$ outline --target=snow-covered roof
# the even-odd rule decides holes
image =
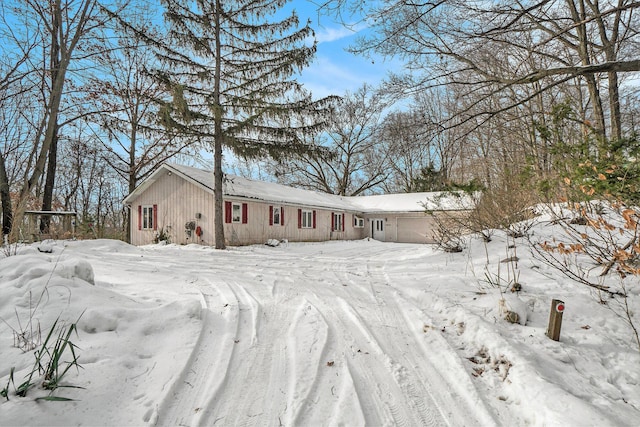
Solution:
[[[461,193],[457,194],[438,192],[432,192],[393,194],[366,196],[340,196],[292,187],[276,183],[254,180],[238,176],[226,174],[223,191],[224,196],[258,200],[273,203],[278,203],[309,207],[336,209],[361,213],[423,212],[427,210],[460,210],[469,209],[472,205],[470,197]],[[201,186],[208,191],[213,192],[214,184],[212,171],[175,164],[164,164],[125,199],[125,203],[130,204],[136,196],[142,192],[158,178],[162,170],[174,172],[197,185]]]
[[[223,194],[230,197],[235,197],[253,199],[269,202],[291,204],[306,206],[321,207],[350,210],[357,210],[356,206],[352,206],[346,197],[291,187],[276,183],[248,179],[240,176],[225,174]],[[212,191],[214,187],[212,171],[172,164],[170,167],[193,179]]]
[[[361,196],[351,197],[351,201],[363,211],[368,213],[399,212],[415,212],[453,210],[464,210],[471,209],[473,205],[470,196],[465,193],[439,192],[419,192],[415,193],[407,193]]]

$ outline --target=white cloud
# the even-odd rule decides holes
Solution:
[[[332,27],[333,28],[323,27],[319,28],[316,32],[316,39],[318,43],[327,43],[332,42],[353,36],[367,27],[363,24],[356,24],[356,25],[345,27],[346,26]]]
[[[347,91],[355,91],[365,82],[376,85],[380,82],[386,73],[385,69],[369,63],[361,57],[351,56],[348,60],[336,61],[336,58],[325,56],[318,56],[314,62],[307,68],[302,73],[300,80],[305,86],[309,90],[313,93],[314,97],[322,97],[330,95],[342,95]]]
[[[316,32],[316,39],[318,43],[332,42],[338,40],[348,37],[352,36],[356,33],[350,29],[342,27],[335,28],[322,28]]]

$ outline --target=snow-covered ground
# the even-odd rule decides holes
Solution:
[[[18,248],[18,255],[0,259],[0,390],[8,384],[9,400],[0,402],[0,425],[213,425],[296,426],[337,425],[353,426],[492,425],[640,425],[640,355],[630,327],[590,290],[572,282],[533,257],[524,242],[497,233],[488,245],[475,237],[461,254],[441,253],[431,246],[360,241],[239,247],[221,251],[199,246],[154,245],[137,248],[118,241],[60,241]],[[15,396],[14,390],[34,366],[34,352],[15,349],[13,332],[26,330],[29,318],[42,329],[43,340],[57,317],[68,324],[78,320],[78,334],[71,335],[82,369],[71,369],[62,383],[83,388],[58,388],[52,395],[75,399],[71,401],[35,400],[48,395],[38,374],[26,397]],[[520,307],[522,325],[506,322],[500,311],[501,290],[489,282],[517,281],[523,288],[518,294],[508,292],[507,304]],[[554,342],[545,336],[552,297],[566,302],[560,342]],[[640,313],[640,286],[637,280],[629,285],[631,310]],[[552,232],[540,226],[535,233]]]

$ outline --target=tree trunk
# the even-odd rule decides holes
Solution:
[[[137,185],[137,170],[136,153],[137,131],[137,122],[131,127],[129,153],[128,176],[128,194],[131,194],[135,189]],[[131,209],[125,210],[126,234],[127,242],[132,243],[132,228],[131,224],[132,216]]]
[[[619,48],[621,34],[620,31],[622,25],[622,10],[624,6],[622,1],[618,1],[618,8],[614,15],[613,22],[605,22],[600,6],[598,2],[588,1],[588,4],[592,11],[597,25],[600,38],[607,63],[614,63],[618,60],[616,52]],[[610,134],[613,141],[619,140],[622,136],[621,112],[620,108],[618,75],[616,70],[611,70],[607,72],[610,122]]]
[[[611,139],[615,141],[619,140],[622,136],[621,112],[619,94],[619,85],[617,73],[611,71],[608,75],[608,87],[610,107]]]
[[[58,137],[57,130],[54,134],[49,152],[49,156],[43,196],[42,211],[52,211],[53,193],[54,188],[57,164],[57,149]],[[51,215],[41,215],[40,230],[41,233],[50,233],[50,225]]]
[[[215,230],[215,249],[226,249],[224,232],[223,189],[223,175],[221,166],[222,162],[222,136],[217,131],[214,140],[214,188],[215,210],[214,220]]]
[[[43,211],[52,211],[53,190],[55,183],[55,177],[57,162],[57,147],[59,126],[56,115],[51,136],[51,140],[48,155],[48,159],[47,170],[45,180],[42,208]],[[60,71],[61,55],[60,45],[58,41],[58,33],[60,28],[59,15],[53,12],[52,16],[53,20],[51,30],[51,47],[50,56],[51,84],[53,89]],[[40,233],[49,233],[51,216],[49,215],[44,215],[41,217],[40,228]]]
[[[577,8],[574,0],[568,0],[567,4],[569,7],[572,18],[576,27],[576,31],[578,38],[577,50],[583,66],[591,65],[589,49],[589,42],[586,25],[586,12],[584,2],[580,0]],[[602,101],[596,79],[593,74],[586,74],[584,77],[586,81],[591,102],[595,121],[593,127],[598,137],[600,143],[606,139],[606,121],[604,112],[602,106]]]
[[[216,66],[214,78],[214,132],[214,183],[215,213],[214,221],[215,227],[215,249],[225,249],[224,223],[223,210],[223,184],[222,161],[222,150],[224,139],[222,124],[223,116],[221,101],[221,34],[220,30],[221,20],[221,13],[222,7],[219,0],[216,0],[215,21],[216,55],[215,56]]]
[[[35,1],[29,2],[34,11],[45,21],[49,16],[53,19],[49,31],[52,39],[51,54],[51,75],[52,83],[45,111],[48,115],[44,129],[44,137],[38,153],[35,165],[30,177],[27,179],[29,171],[25,171],[25,179],[19,197],[19,206],[16,212],[16,221],[21,221],[23,207],[33,189],[41,179],[50,151],[58,130],[58,117],[64,88],[66,73],[70,64],[73,52],[78,43],[85,34],[85,29],[95,5],[95,0],[84,0],[79,6],[78,13],[72,18],[65,15],[66,19],[74,20],[76,24],[73,34],[62,29],[63,16],[66,10],[60,2],[50,2],[51,9],[36,7],[39,3]],[[37,147],[39,141],[35,140],[34,147]]]
[[[2,237],[7,236],[10,234],[12,227],[12,221],[13,215],[9,184],[5,164],[5,159],[1,151],[0,154],[0,204],[2,212]],[[2,241],[4,241],[3,237]]]

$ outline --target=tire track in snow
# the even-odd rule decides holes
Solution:
[[[287,355],[292,368],[288,375],[287,425],[300,425],[304,423],[297,419],[305,409],[304,405],[314,401],[310,396],[317,384],[318,379],[321,375],[322,366],[327,343],[330,338],[328,324],[316,307],[304,298],[287,333]]]
[[[216,372],[225,372],[232,349],[230,344],[221,344],[218,340],[219,334],[215,331],[222,330],[226,336],[234,333],[233,319],[238,317],[238,306],[235,302],[233,294],[223,288],[219,287],[204,279],[206,283],[195,283],[201,296],[202,308],[202,326],[200,334],[189,359],[179,377],[173,384],[171,389],[158,411],[157,425],[178,426],[198,425],[211,390],[219,389],[221,381]],[[221,308],[221,316],[218,316],[211,310]]]
[[[377,398],[381,393],[372,395],[370,386],[378,387],[379,382],[369,376],[371,372],[384,371],[384,365],[373,369],[367,366],[365,376],[361,376],[358,372],[352,373],[357,363],[351,361],[350,357],[363,357],[366,352],[358,352],[359,344],[363,347],[368,338],[355,339],[349,331],[349,322],[337,321],[334,306],[341,301],[334,292],[327,292],[332,289],[339,293],[346,285],[355,290],[363,288],[356,275],[352,281],[344,270],[347,264],[343,261],[330,262],[331,267],[318,267],[316,263],[303,266],[300,271],[305,277],[306,286],[301,289],[296,286],[295,291],[303,290],[307,302],[306,315],[300,315],[301,308],[298,312],[297,321],[293,323],[289,330],[292,336],[289,348],[295,346],[295,337],[303,338],[299,332],[309,328],[304,322],[323,323],[327,329],[326,343],[322,349],[316,348],[318,354],[314,355],[302,352],[290,353],[290,358],[294,365],[307,368],[299,375],[291,375],[290,383],[299,383],[294,387],[290,387],[290,396],[296,393],[296,389],[304,389],[307,396],[302,405],[296,405],[285,425],[327,425],[327,415],[331,414],[331,425],[398,425],[384,403],[386,398]],[[364,305],[378,304],[366,286],[357,299]],[[343,408],[350,408],[348,414],[357,415],[355,419],[345,419]],[[368,332],[362,332],[366,337],[373,338]],[[300,401],[300,393],[292,400]]]
[[[430,348],[424,341],[421,319],[407,319],[404,306],[408,302],[397,299],[398,291],[393,287],[385,270],[384,259],[355,266],[342,262],[335,262],[328,278],[329,285],[319,286],[315,293],[321,302],[313,301],[321,311],[325,312],[328,319],[335,319],[335,324],[330,324],[331,329],[344,331],[340,345],[344,348],[366,344],[372,357],[366,364],[345,355],[367,424],[378,425],[427,425],[491,423],[492,419],[482,408],[468,407],[472,402],[460,402],[460,396],[448,390],[459,390],[451,380],[456,375],[444,377],[438,374],[438,368],[449,366],[425,357],[425,351],[438,352],[438,348]],[[308,277],[320,277],[330,272],[306,271]],[[451,368],[465,368],[453,364]],[[372,296],[375,303],[371,303]]]
[[[434,330],[430,331],[430,336],[426,338],[424,329],[420,329],[415,325],[434,324],[431,319],[400,292],[396,292],[394,298],[399,307],[402,307],[402,313],[408,325],[412,326],[412,331],[425,359],[433,365],[446,363],[449,368],[444,372],[437,370],[424,371],[426,380],[433,384],[441,384],[440,389],[444,391],[433,397],[440,401],[441,406],[450,410],[448,417],[456,424],[468,419],[475,417],[481,425],[494,425],[495,421],[484,401],[480,396],[458,355],[445,336]],[[452,408],[450,402],[458,402],[455,408]],[[433,350],[434,346],[441,350],[436,354]]]
[[[364,271],[354,270],[354,266],[347,261],[336,260],[328,264],[332,267],[311,267],[303,272],[311,283],[318,282],[317,287],[314,283],[313,302],[321,312],[325,313],[334,336],[333,350],[341,365],[345,365],[349,374],[367,425],[444,425],[444,419],[439,419],[439,412],[432,409],[437,406],[433,401],[431,407],[414,403],[422,400],[408,393],[397,380],[397,376],[387,354],[371,329],[386,328],[388,324],[380,320],[389,309],[384,299],[379,296],[381,286],[388,283],[381,278],[373,278],[367,265]],[[316,389],[311,395],[313,401],[328,401],[325,390],[334,385],[330,380],[319,381]],[[309,408],[301,424],[313,425],[319,421],[322,413],[327,411],[320,408]],[[365,319],[358,313],[366,314]]]
[[[183,375],[194,387],[177,380],[159,419],[162,425],[364,425],[469,425],[486,424],[481,416],[446,390],[454,387],[451,375],[437,376],[437,369],[449,369],[449,357],[441,364],[437,359],[440,351],[453,352],[450,348],[439,350],[431,341],[424,341],[420,312],[408,311],[407,304],[387,276],[382,253],[374,259],[357,264],[339,254],[317,263],[312,258],[302,259],[295,254],[282,254],[260,273],[260,282],[255,284],[255,273],[236,271],[233,275],[216,271],[216,285],[201,284],[203,294],[208,293],[208,321],[203,311],[203,331]],[[207,325],[215,338],[205,350],[203,334]],[[185,414],[177,413],[180,404],[192,409]],[[301,312],[308,302],[312,307],[306,315]],[[200,376],[192,381],[190,368]],[[171,398],[180,399],[181,403],[171,403]],[[448,344],[438,341],[435,345]]]
[[[333,407],[328,424],[332,426],[344,426],[353,425],[362,426],[367,424],[361,401],[355,387],[354,378],[350,370],[349,364],[347,362],[341,372],[341,378],[340,385],[336,392],[337,394],[337,399]]]
[[[366,322],[361,317],[353,306],[342,297],[333,296],[333,304],[326,300],[318,303],[322,310],[327,312],[327,317],[336,321],[332,328],[341,331],[336,348],[342,348],[340,363],[346,365],[359,400],[366,425],[393,425],[400,426],[423,425],[442,425],[445,419],[440,418],[438,411],[433,411],[432,406],[407,404],[407,396],[411,397],[410,402],[415,401],[415,396],[410,396],[397,380],[396,372],[392,368],[387,351],[383,348]],[[377,329],[380,325],[370,325]],[[351,352],[344,351],[351,348]]]
[[[428,317],[397,289],[390,285],[391,281],[384,268],[373,270],[367,262],[367,271],[373,281],[389,284],[380,289],[389,309],[382,312],[381,322],[395,324],[402,328],[401,336],[406,337],[407,347],[403,352],[390,350],[390,368],[395,374],[397,382],[405,391],[412,405],[422,406],[424,391],[415,386],[420,383],[430,385],[426,389],[432,402],[436,405],[443,417],[452,425],[466,425],[473,424],[490,425],[496,423],[479,396],[473,397],[475,389],[464,367],[460,362],[456,352],[446,339],[438,335],[429,337],[433,339],[429,343],[425,338],[424,324],[433,324]],[[439,366],[446,366],[446,376],[441,373]],[[390,342],[391,337],[383,337],[382,342]],[[374,333],[389,332],[382,329],[377,329]],[[415,361],[422,361],[421,365],[415,365]]]
[[[238,299],[239,313],[233,350],[226,368],[227,376],[221,388],[209,398],[199,425],[214,425],[257,426],[282,424],[290,411],[287,395],[289,372],[293,369],[287,353],[288,337],[282,330],[282,325],[292,323],[290,310],[282,307],[271,295],[272,291],[266,287],[261,290],[267,294],[254,296],[246,287],[234,282],[229,285]]]
[[[325,313],[334,336],[332,345],[333,357],[337,359],[335,363],[347,368],[343,371],[350,375],[349,380],[352,384],[367,425],[428,425],[421,418],[407,413],[411,412],[401,404],[405,399],[399,387],[393,385],[393,377],[386,364],[386,354],[370,330],[368,324],[362,320],[356,309],[380,311],[385,309],[385,302],[377,296],[376,284],[371,282],[366,272],[353,271],[353,265],[343,259],[330,262],[331,268],[310,266],[303,271],[314,289],[312,301],[321,312]],[[318,408],[310,407],[302,418],[298,418],[302,425],[315,425],[321,421],[328,408]],[[326,390],[334,386],[330,378],[322,378],[311,396],[313,401],[330,401],[326,395]]]
[[[388,345],[383,350],[386,356],[385,367],[404,396],[408,412],[413,412],[419,417],[418,421],[420,425],[438,425],[447,424],[451,418],[449,408],[455,406],[455,402],[445,405],[435,396],[447,385],[440,382],[434,383],[425,378],[425,372],[432,371],[437,371],[438,367],[427,362],[420,351],[421,347],[410,330],[417,326],[408,323],[402,314],[402,307],[395,303],[392,295],[396,292],[390,287],[386,285],[380,289],[381,297],[385,302],[385,309],[366,312],[361,313],[366,322],[381,325],[371,332],[380,343],[394,343],[393,347]]]

